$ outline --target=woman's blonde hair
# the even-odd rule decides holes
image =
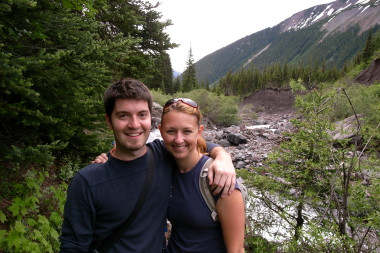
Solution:
[[[179,101],[173,103],[168,106],[165,106],[162,113],[161,124],[163,124],[163,116],[168,113],[172,111],[176,111],[186,113],[186,114],[194,116],[196,118],[198,127],[201,126],[202,115],[198,107],[196,107],[189,105],[185,103],[180,100],[177,100]],[[201,135],[197,140],[197,151],[203,154],[206,154],[207,149],[207,145],[205,140]]]

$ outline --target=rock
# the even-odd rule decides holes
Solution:
[[[248,141],[246,137],[239,133],[232,133],[228,134],[226,139],[233,145],[237,145],[236,146],[240,144],[244,144],[248,142]]]
[[[335,140],[339,140],[350,139],[354,138],[357,134],[358,122],[354,114],[353,116],[352,116],[341,121],[336,122],[334,123],[335,127],[335,130],[329,132],[329,135]],[[362,115],[357,115],[359,120],[364,116]]]
[[[236,165],[235,168],[237,169],[241,169],[245,167],[245,163],[243,161],[239,161]]]
[[[223,139],[219,141],[216,143],[222,147],[229,147],[230,145],[229,141],[225,140],[227,139]]]

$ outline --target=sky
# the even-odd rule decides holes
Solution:
[[[294,14],[305,9],[321,4],[333,2],[335,0],[245,0],[157,0],[147,0],[154,4],[160,1],[161,5],[156,10],[162,14],[162,20],[170,19],[173,25],[166,28],[165,32],[169,34],[171,41],[181,45],[178,47],[168,51],[170,56],[173,70],[180,72],[184,71],[190,47],[191,47],[194,61],[195,62],[212,53],[244,37],[269,27],[273,27]]]

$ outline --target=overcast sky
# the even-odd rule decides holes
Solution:
[[[168,19],[172,20],[173,25],[168,27],[166,31],[170,36],[172,42],[180,44],[180,46],[169,51],[171,59],[172,67],[175,71],[183,72],[185,68],[190,44],[195,62],[207,55],[229,44],[246,36],[269,27],[273,27],[292,15],[298,12],[316,5],[333,2],[332,0],[242,0],[160,0],[161,4],[156,10],[162,13],[164,20]],[[158,0],[148,0],[154,4]]]

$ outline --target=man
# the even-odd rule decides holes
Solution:
[[[72,180],[68,189],[61,235],[61,252],[90,252],[97,248],[99,244],[126,220],[132,211],[136,203],[143,186],[148,167],[147,146],[149,144],[155,159],[154,176],[148,196],[142,208],[129,227],[108,252],[161,252],[164,239],[164,229],[166,225],[166,211],[170,195],[171,178],[174,161],[164,147],[161,141],[156,140],[146,145],[151,127],[152,96],[147,87],[141,81],[125,78],[111,85],[105,93],[104,98],[107,125],[113,131],[116,147],[109,155],[108,162],[104,164],[92,164],[80,170]],[[235,181],[235,174],[229,154],[220,147],[214,147],[209,154],[216,160],[209,169],[227,167],[227,172],[216,170],[212,183],[218,186],[215,192],[219,192],[224,186],[223,194],[234,189]],[[210,173],[211,178],[214,173]]]

